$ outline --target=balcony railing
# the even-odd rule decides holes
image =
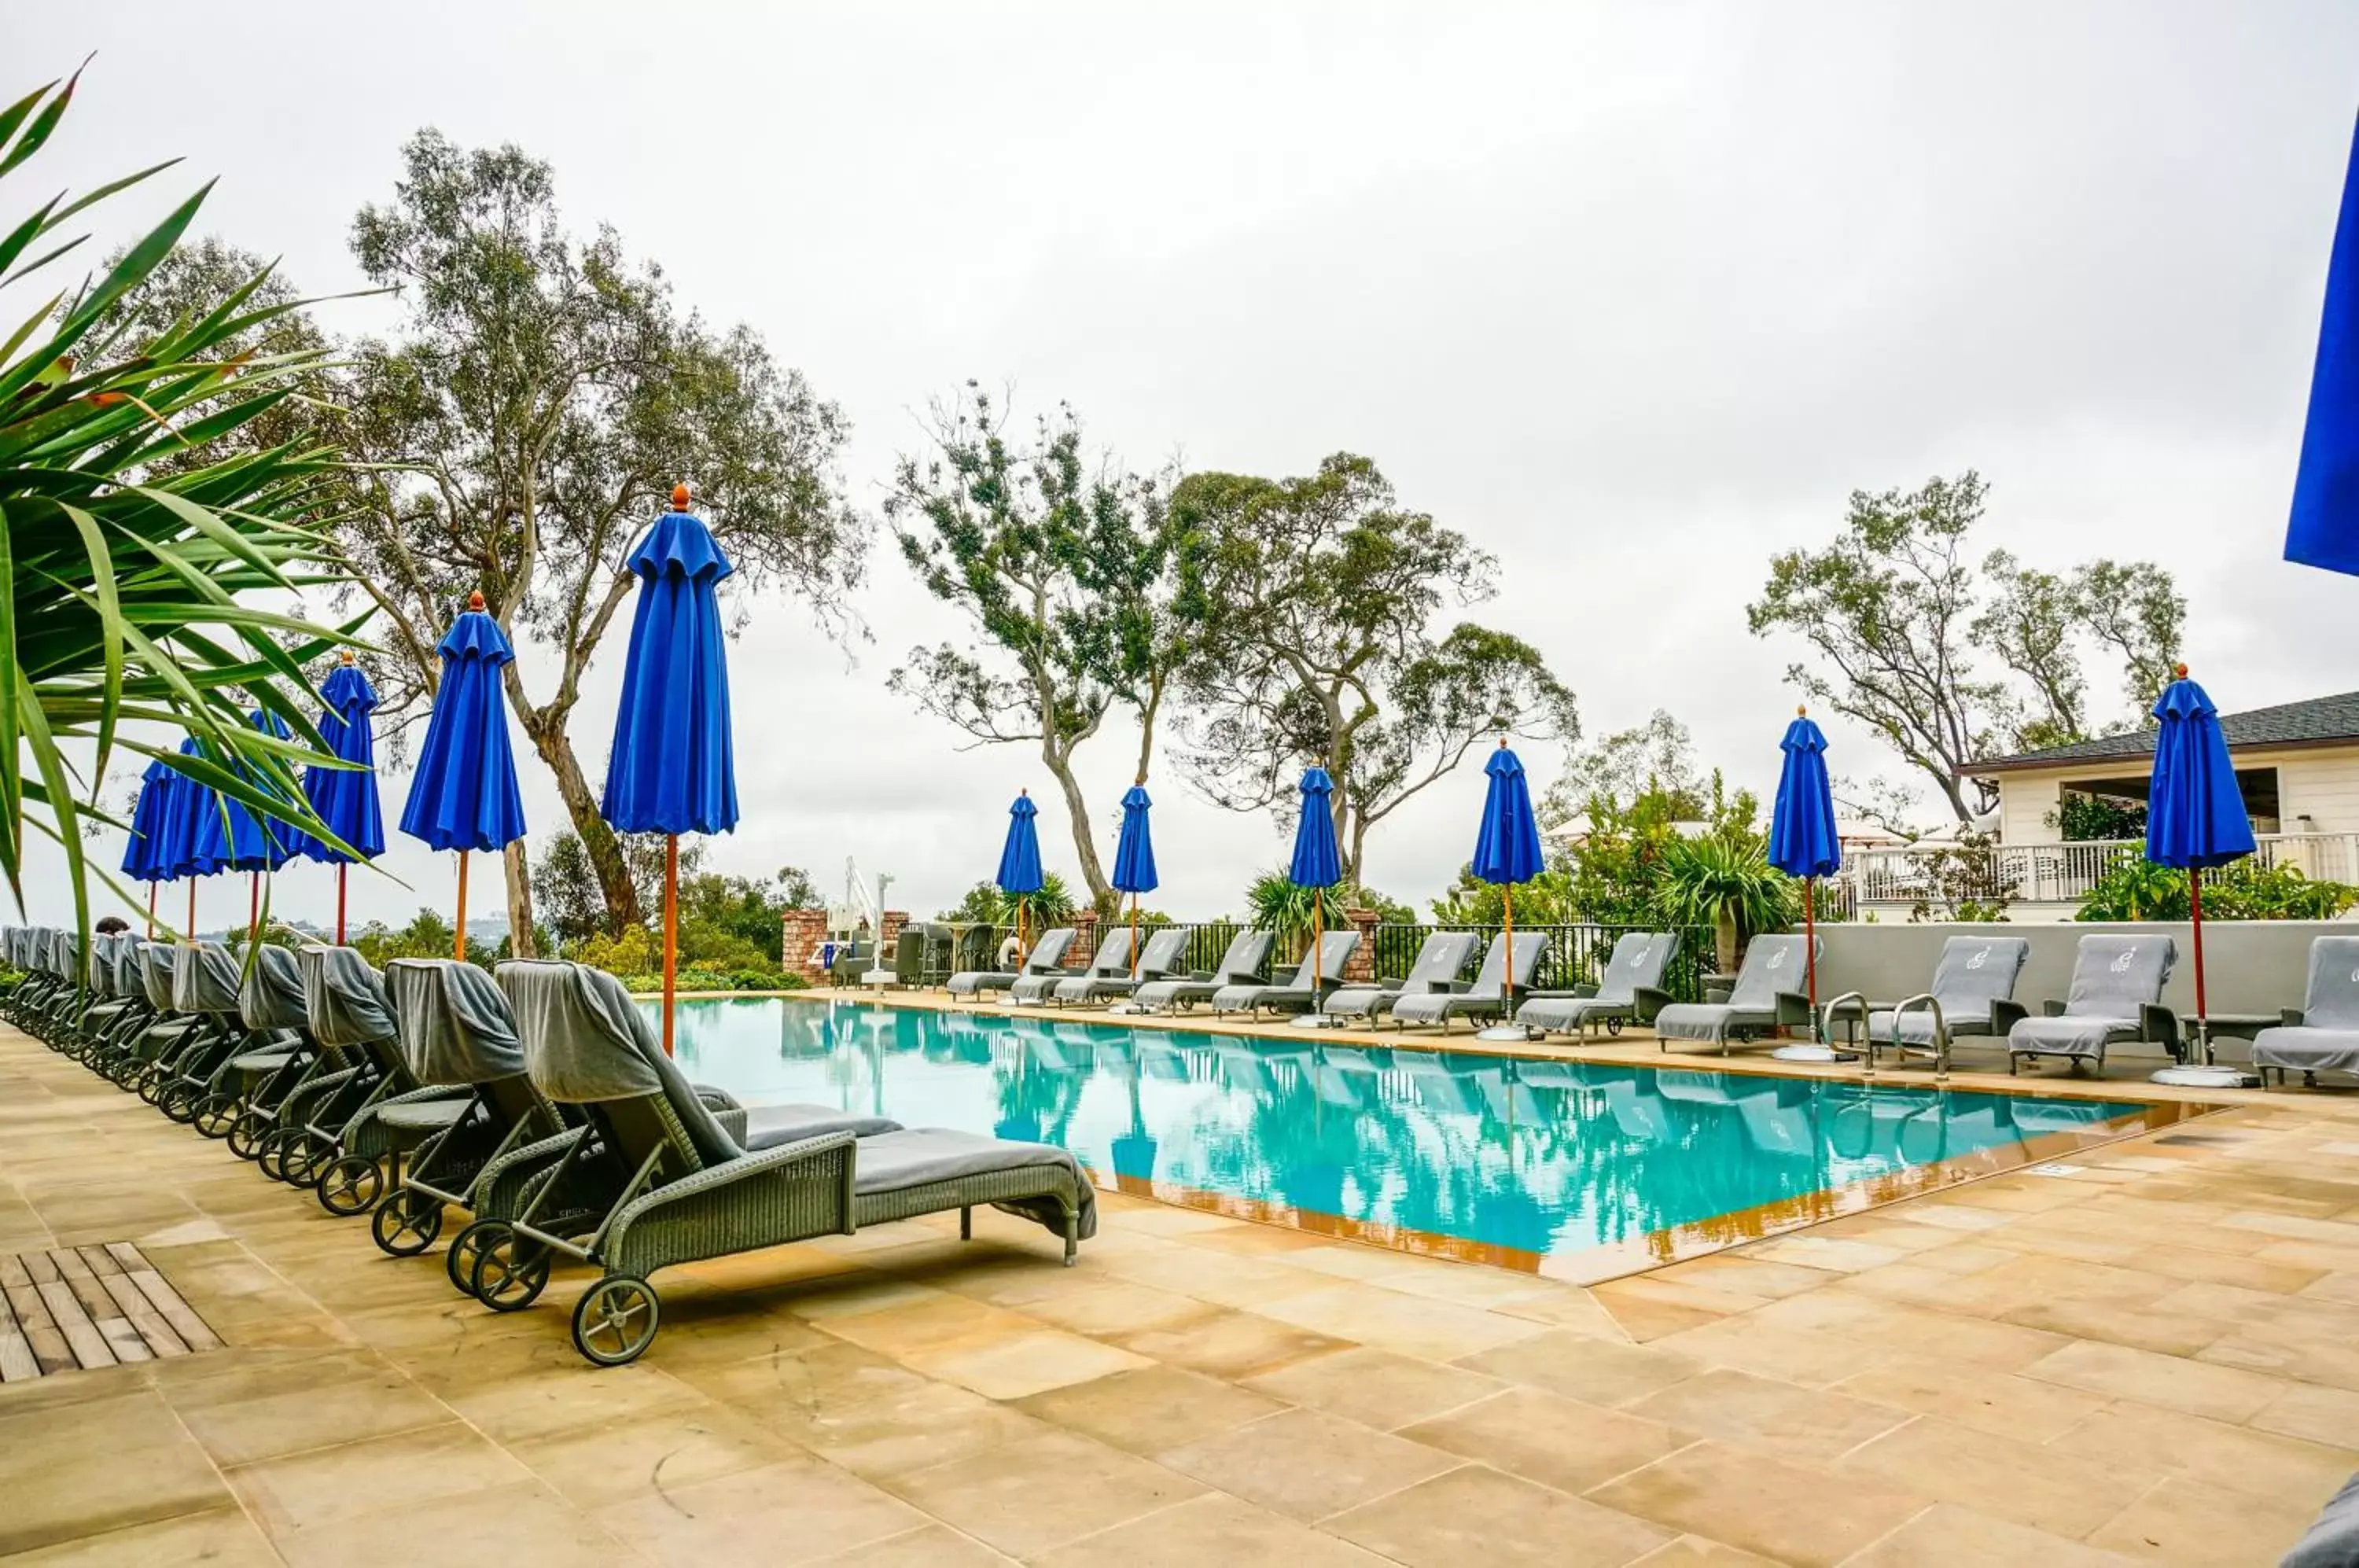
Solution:
[[[2017,903],[2076,903],[2115,866],[2143,855],[2143,840],[2113,840],[1999,845],[1993,849],[1991,886],[1967,891],[1983,898],[1994,897],[2002,887]],[[2294,833],[2260,835],[2255,857],[2266,866],[2291,865],[2314,880],[2359,882],[2359,833]],[[1845,870],[1863,905],[1913,903],[1926,893],[1929,881],[1928,858],[1935,850],[1908,848],[1856,851]]]

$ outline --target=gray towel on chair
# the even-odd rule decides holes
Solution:
[[[1076,1160],[1067,1150],[1049,1145],[995,1138],[943,1128],[917,1128],[865,1139],[857,1146],[854,1183],[855,1193],[891,1192],[1027,1166],[1052,1166],[1069,1171],[1079,1195],[1078,1236],[1084,1240],[1094,1236],[1096,1221],[1094,1190]],[[1061,1239],[1065,1234],[1062,1208],[1048,1199],[1030,1199],[994,1205],[1036,1221]]]

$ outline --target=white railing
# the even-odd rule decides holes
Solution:
[[[2143,855],[2143,840],[2114,840],[1997,845],[1993,849],[1993,880],[2018,903],[2075,903],[2118,863]],[[1856,851],[1845,869],[1862,904],[1909,904],[1925,893],[1929,879],[1928,859],[1938,847]],[[2291,865],[2313,879],[2359,883],[2359,833],[2293,833],[2260,835],[2256,858],[2268,866]]]

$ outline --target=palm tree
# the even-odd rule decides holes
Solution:
[[[1724,828],[1694,839],[1674,838],[1666,844],[1653,898],[1662,918],[1681,925],[1712,927],[1720,973],[1734,972],[1741,938],[1789,924],[1799,909],[1795,882],[1768,864],[1763,836],[1745,829]]]

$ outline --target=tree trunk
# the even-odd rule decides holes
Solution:
[[[1083,796],[1071,768],[1069,754],[1060,754],[1057,748],[1045,743],[1042,747],[1042,759],[1059,783],[1064,796],[1081,873],[1093,906],[1103,919],[1116,907],[1117,898],[1108,882],[1096,848]]]
[[[644,915],[619,840],[600,812],[598,800],[583,773],[564,730],[552,723],[527,723],[527,729],[538,753],[550,769],[573,827],[596,874],[607,909],[611,934],[643,922]]]
[[[1958,822],[1962,823],[1971,823],[1973,814],[1966,804],[1958,779],[1955,776],[1936,773],[1936,778]]]
[[[510,929],[510,956],[520,960],[538,957],[533,931],[533,915],[526,839],[520,838],[505,846],[504,855],[507,908]]]
[[[1738,927],[1735,910],[1732,905],[1723,904],[1716,912],[1714,923],[1715,955],[1719,974],[1734,975],[1738,964]]]

